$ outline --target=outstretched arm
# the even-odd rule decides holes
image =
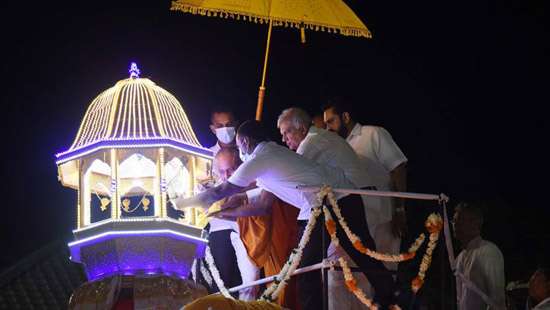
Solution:
[[[271,214],[271,208],[276,198],[276,196],[268,191],[262,190],[260,194],[256,197],[247,197],[246,194],[240,194],[232,196],[221,208],[224,210],[215,215],[222,218],[227,217],[260,216]]]
[[[211,188],[203,192],[192,197],[188,198],[179,197],[171,200],[176,209],[181,210],[188,207],[200,207],[204,209],[208,208],[211,204],[219,200],[241,192],[245,190],[246,188],[238,186],[226,181],[218,186]]]

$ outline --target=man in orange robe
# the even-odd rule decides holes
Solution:
[[[252,261],[259,267],[264,269],[265,277],[277,275],[287,261],[292,249],[296,247],[298,229],[296,223],[299,210],[268,193],[271,197],[260,215],[252,216],[242,216],[247,214],[245,210],[234,214],[228,209],[217,214],[218,217],[226,218],[238,215],[237,221],[241,238]],[[292,277],[286,288],[278,296],[277,303],[285,308],[297,309],[298,305],[295,281]],[[225,156],[219,156],[218,161],[226,161],[237,166],[227,170],[235,171],[240,163],[238,159],[238,152],[235,148],[234,152],[225,151]],[[249,199],[246,194],[238,194],[229,198],[229,202],[221,208],[232,208],[243,204]],[[218,163],[222,166],[228,166],[223,163]]]
[[[272,205],[270,215],[261,216],[241,217],[237,220],[241,234],[241,238],[245,246],[250,257],[258,267],[263,267],[265,276],[270,276],[277,275],[287,261],[293,248],[296,246],[297,234],[297,228],[296,221],[299,210],[285,203],[277,198]],[[296,309],[298,304],[296,290],[296,281],[292,277],[286,288],[278,296],[277,303],[282,306],[292,309]]]

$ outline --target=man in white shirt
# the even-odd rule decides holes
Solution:
[[[217,107],[211,110],[211,121],[210,128],[211,132],[215,135],[217,139],[216,144],[209,148],[215,155],[221,148],[228,147],[236,147],[235,140],[236,128],[238,124],[232,111],[224,107]]]
[[[341,102],[334,102],[323,107],[324,119],[328,129],[337,133],[348,141],[359,157],[377,189],[383,191],[397,191],[406,192],[407,174],[406,165],[408,160],[385,128],[374,126],[363,126],[353,120],[350,107]],[[406,232],[406,218],[403,199],[381,198],[373,199],[366,197],[366,204],[369,229],[379,251],[389,253],[399,253],[402,234]],[[388,268],[397,270],[397,264],[385,263]]]
[[[313,160],[320,164],[343,170],[346,178],[358,188],[368,188],[372,183],[364,166],[362,166],[357,155],[351,147],[343,138],[332,132],[317,128],[313,126],[310,117],[303,109],[293,107],[283,111],[278,119],[277,125],[284,141],[290,149],[295,151],[305,157]],[[374,242],[363,220],[362,227],[364,234],[362,238],[366,246],[372,249],[376,249]],[[348,293],[344,296],[340,296],[338,289],[332,289],[335,293],[330,296],[336,300],[348,298],[355,298]],[[353,217],[365,219],[365,210],[363,208],[355,210]],[[378,271],[386,269],[380,261],[374,261],[373,263]],[[337,249],[331,248],[329,253],[340,253]],[[330,280],[337,279],[338,274],[334,273]],[[390,281],[390,272],[384,276],[388,277],[387,281]],[[366,275],[370,279],[373,275]]]
[[[236,222],[228,220],[216,218],[211,218],[207,227],[209,234],[209,244],[214,261],[218,269],[226,287],[233,287],[245,283],[257,280],[259,276],[259,270],[252,262],[248,256],[246,249],[239,236],[239,230]],[[210,129],[217,138],[217,142],[210,149],[213,153],[214,157],[213,168],[213,173],[218,183],[226,181],[241,163],[238,156],[234,156],[236,148],[235,139],[236,130],[235,129],[237,122],[232,111],[222,107],[212,109]],[[239,299],[244,300],[255,300],[257,292],[257,287],[252,287],[239,292]]]
[[[279,129],[282,137],[282,141],[292,150],[299,154],[320,164],[343,170],[346,178],[358,188],[370,187],[372,183],[365,168],[361,164],[357,155],[347,142],[335,133],[312,126],[310,116],[303,110],[296,107],[285,109],[278,118],[277,126]]]
[[[212,202],[235,194],[244,191],[249,185],[255,181],[258,187],[262,189],[262,196],[255,202],[246,205],[251,209],[260,209],[264,206],[271,206],[271,203],[262,203],[263,192],[269,192],[284,201],[300,209],[298,219],[302,232],[311,213],[311,208],[317,206],[317,193],[300,191],[297,186],[317,186],[328,185],[335,188],[354,188],[353,184],[347,180],[342,170],[319,165],[285,148],[267,140],[264,130],[258,121],[248,121],[240,125],[237,136],[237,144],[240,150],[243,163],[227,181],[216,187],[188,199],[178,199],[177,204],[179,209],[190,206],[203,205],[208,205]],[[350,216],[355,214],[356,210],[363,210],[361,199],[355,195],[344,196],[336,195],[343,214],[352,230],[362,237],[366,235],[361,230],[366,231],[364,225],[364,217]],[[318,278],[316,281],[304,282],[299,288],[303,310],[319,309],[322,299],[318,297],[321,290],[321,284]],[[321,231],[324,225],[318,221],[308,244],[305,248],[302,258],[302,264],[313,264],[319,262],[318,257],[322,250],[321,243]],[[391,277],[386,277],[383,272],[371,277],[371,282],[376,290],[375,300],[384,307],[390,304],[392,284]],[[372,260],[355,250],[337,222],[337,230],[342,246],[353,258],[365,274],[376,267]]]
[[[526,309],[529,310],[550,310],[550,268],[539,268],[532,276],[529,282],[529,296]]]
[[[468,310],[505,309],[505,293],[504,260],[501,252],[496,245],[481,238],[481,229],[483,221],[483,215],[480,207],[474,204],[466,204],[462,203],[456,208],[453,220],[454,233],[456,238],[460,243],[463,249],[458,256],[456,262],[456,281],[458,310]]]

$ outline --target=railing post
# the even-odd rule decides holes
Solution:
[[[328,268],[322,268],[322,284],[323,292],[322,290],[323,296],[323,310],[328,310],[328,300],[329,296],[328,287]],[[324,213],[322,209],[318,220],[320,221],[322,238],[322,263],[327,259],[327,255],[328,245],[325,243],[327,242],[324,224],[325,220],[324,217]],[[321,207],[328,206],[327,198],[326,197],[323,199],[323,203]]]

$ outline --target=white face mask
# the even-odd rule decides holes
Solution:
[[[234,141],[235,135],[235,128],[233,127],[223,127],[221,128],[216,128],[215,131],[216,136],[219,141],[225,144],[229,144]]]
[[[243,163],[249,160],[250,159],[250,155],[243,152],[241,148],[239,148],[239,156],[241,160]]]

